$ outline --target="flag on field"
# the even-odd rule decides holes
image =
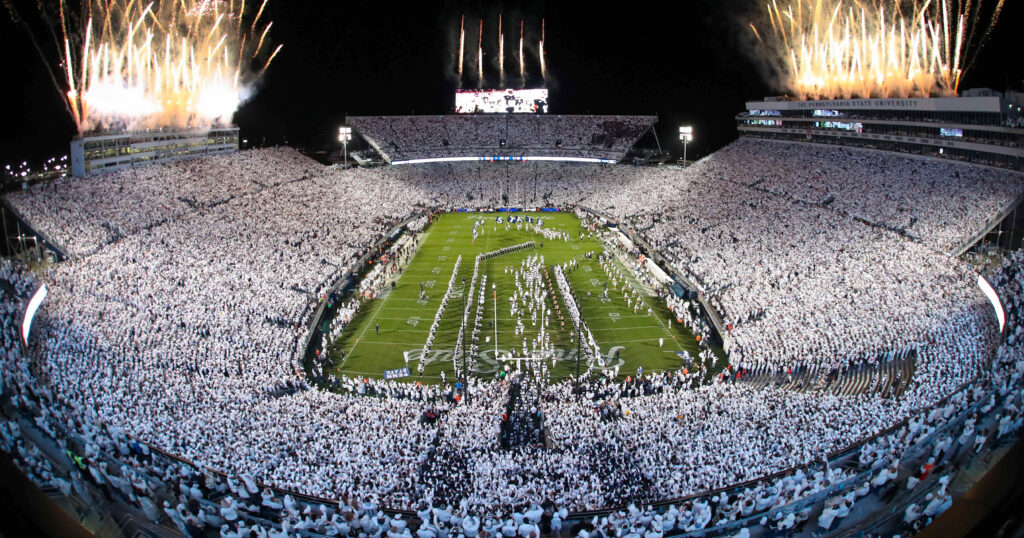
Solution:
[[[396,379],[402,377],[410,376],[411,375],[410,371],[408,367],[404,367],[404,368],[392,370],[385,370],[384,375],[385,379]]]

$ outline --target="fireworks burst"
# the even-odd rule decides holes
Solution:
[[[525,70],[524,47],[524,22],[521,18],[520,29],[519,50],[520,72],[520,78],[525,80]]]
[[[234,112],[247,95],[252,84],[268,67],[281,49],[280,45],[270,50],[267,37],[273,23],[262,20],[268,0],[263,0],[252,18],[247,18],[245,0],[175,0],[144,2],[133,0],[83,0],[80,12],[71,12],[68,0],[59,0],[59,19],[48,25],[60,47],[61,62],[55,80],[80,131],[115,128],[200,127],[229,123]],[[40,2],[40,17],[49,24],[53,14],[44,12]],[[20,19],[12,4],[6,3],[13,19]]]
[[[477,88],[485,86],[497,74],[497,80],[503,88],[509,77],[516,80],[516,67],[510,67],[506,73],[506,59],[505,20],[503,12],[497,12],[497,33],[494,39],[489,35],[484,39],[484,17],[478,18],[477,31],[477,44],[474,55],[472,43],[472,17],[469,24],[469,43],[467,43],[466,14],[461,14],[458,20],[457,49],[453,54],[457,54],[455,65],[455,76],[458,87],[463,88],[466,83],[475,84]],[[521,86],[527,84],[527,78],[535,75],[527,73],[526,67],[527,43],[525,29],[525,20],[520,18],[518,52],[518,81]],[[541,78],[546,82],[548,75],[545,53],[546,43],[546,21],[541,17],[535,58],[539,66]],[[509,57],[510,62],[517,61],[514,40]],[[485,73],[485,61],[491,54],[496,61],[490,59]],[[513,35],[509,38],[514,39],[514,22],[512,28],[508,29]],[[492,17],[485,20],[491,23]],[[492,68],[496,68],[496,72],[492,72]]]
[[[465,15],[463,14],[460,20],[460,35],[459,39],[458,62],[458,77],[461,88],[461,84],[463,69],[464,50],[465,38],[465,28],[464,30]]]
[[[539,57],[542,76],[545,80],[547,78],[546,65],[544,55],[544,44],[545,22],[542,17],[542,24],[541,37],[538,48],[539,52]]]
[[[504,73],[504,39],[502,25],[502,15],[499,11],[498,18],[498,27],[499,67],[501,84],[504,85],[505,74]]]
[[[754,24],[750,27],[758,41],[770,50],[769,62],[787,89],[802,98],[903,97],[955,94],[963,75],[970,67],[1001,13],[1005,0],[868,0],[796,0],[781,9],[776,0],[767,0],[766,9],[771,30],[764,38]]]

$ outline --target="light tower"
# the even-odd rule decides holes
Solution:
[[[339,131],[338,139],[343,145],[344,161],[344,165],[347,169],[347,143],[352,140],[352,128],[348,126],[340,126]]]
[[[684,146],[684,151],[683,162],[685,166],[686,160],[687,151],[687,144],[693,140],[693,130],[692,126],[679,126],[679,139],[683,142]]]

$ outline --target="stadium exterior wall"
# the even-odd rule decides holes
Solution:
[[[239,148],[239,127],[224,127],[205,130],[191,129],[162,130],[93,134],[73,139],[70,144],[72,175],[78,177],[109,172],[153,164],[194,158],[209,155],[235,153]]]
[[[900,111],[913,110],[941,112],[978,112],[1001,113],[1001,98],[997,96],[980,96],[976,97],[903,98],[839,99],[817,100],[774,100],[752,101],[746,103],[747,109],[776,110],[809,110],[822,109],[845,110],[863,110],[867,109]]]
[[[884,99],[845,99],[802,101],[764,99],[746,103],[747,110],[736,115],[736,125],[740,135],[784,140],[816,142],[930,156],[1024,171],[1024,119],[1000,94],[979,96],[936,98]]]

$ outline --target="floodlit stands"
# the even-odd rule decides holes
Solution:
[[[464,163],[344,170],[324,168],[288,149],[256,150],[78,180],[59,181],[7,196],[19,213],[78,256],[36,277],[0,264],[4,397],[31,420],[0,422],[0,439],[37,481],[59,489],[83,479],[50,467],[37,450],[25,449],[21,428],[35,428],[87,458],[91,470],[143,511],[164,499],[170,503],[152,519],[234,532],[244,524],[333,535],[415,525],[421,536],[509,527],[509,536],[568,522],[571,511],[604,510],[595,526],[657,535],[715,527],[790,529],[800,520],[831,524],[830,514],[907,479],[898,464],[917,466],[933,456],[952,462],[1018,431],[1021,421],[1021,256],[1010,256],[992,279],[1009,309],[1008,339],[1001,339],[973,268],[948,253],[1024,193],[1021,176],[979,167],[954,167],[860,150],[742,140],[684,169],[589,165]],[[586,380],[581,398],[567,381],[546,387],[535,410],[518,403],[507,408],[543,417],[548,448],[500,445],[502,409],[529,387],[471,378],[472,402],[456,401],[452,387],[342,378],[339,394],[310,388],[301,367],[309,319],[332,284],[354,272],[356,261],[399,221],[432,209],[509,206],[593,206],[622,220],[696,283],[729,326],[730,375],[699,386],[681,370],[622,380]],[[445,116],[412,118],[349,118],[392,159],[475,151],[504,140],[513,150],[615,156],[652,125],[653,117]],[[37,317],[29,357],[17,348],[16,311],[37,277],[51,290]],[[817,391],[769,383],[789,370],[815,382],[844,373],[841,384]],[[866,372],[880,364],[883,375],[900,376],[900,392],[852,388],[884,383]],[[283,495],[281,489],[327,498],[307,504]],[[384,515],[384,509],[414,511],[417,524]],[[946,437],[970,434],[959,457]],[[946,500],[945,485],[922,480],[922,487]]]
[[[397,164],[409,160],[478,157],[539,157],[619,160],[637,140],[649,130],[658,119],[654,116],[590,116],[481,114],[477,115],[411,116],[377,116],[351,117],[346,120],[389,162]]]

